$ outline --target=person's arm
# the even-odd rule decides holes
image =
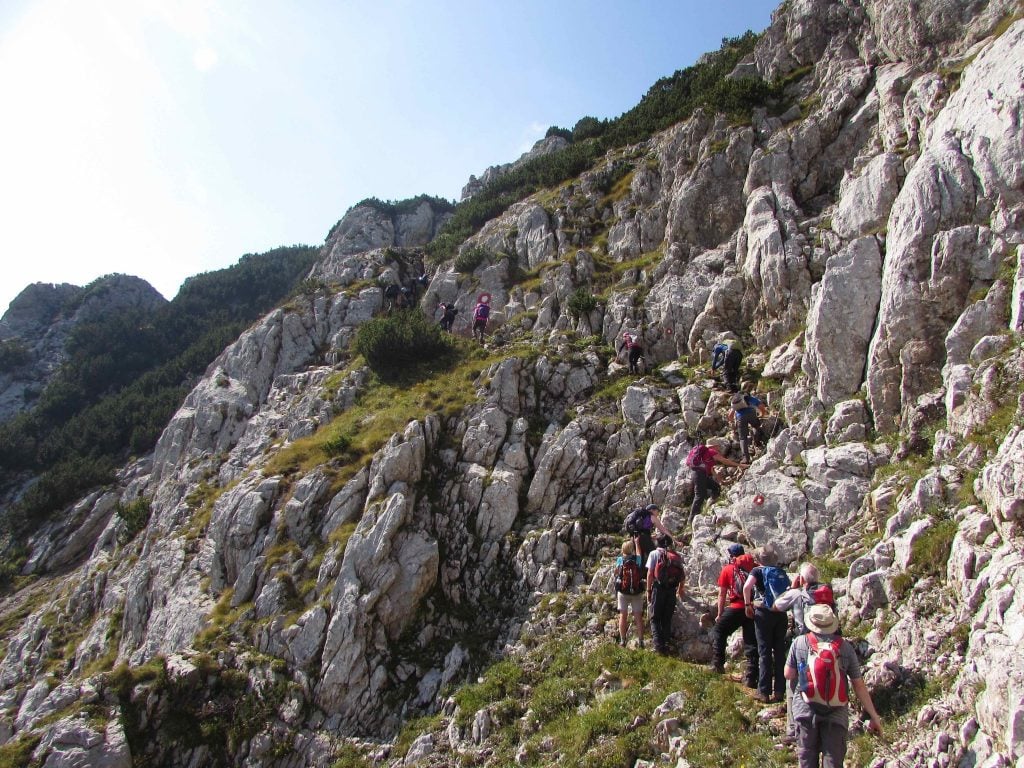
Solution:
[[[791,609],[799,596],[801,591],[795,588],[787,590],[777,597],[772,605],[771,610],[781,612],[785,612]]]
[[[754,588],[756,584],[756,580],[753,574],[751,573],[746,580],[743,587],[743,597],[745,614],[748,616],[753,616],[753,603],[752,605]]]
[[[657,514],[653,513],[652,512],[651,517],[652,523],[657,527],[659,531],[665,535],[672,536],[671,532],[669,532],[662,522]]]
[[[716,620],[720,619],[724,611],[726,605],[727,589],[725,586],[719,586],[719,591],[717,605],[717,615]]]
[[[716,453],[714,456],[714,461],[718,464],[724,465],[725,466],[736,467],[738,468],[747,466],[746,464],[734,461]]]
[[[869,716],[870,720],[868,729],[881,736],[883,732],[881,720],[874,705],[867,687],[862,678],[856,678],[851,681],[855,692],[862,707]]]

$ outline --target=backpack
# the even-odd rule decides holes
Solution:
[[[699,444],[693,447],[687,455],[685,462],[686,466],[692,469],[704,469],[709,460],[709,450],[706,445]]]
[[[615,573],[615,586],[617,591],[629,595],[635,595],[645,591],[644,580],[644,570],[641,566],[639,556],[623,558],[622,564],[617,567]]]
[[[743,393],[735,393],[731,399],[731,406],[732,410],[738,412],[749,407],[747,396]]]
[[[763,597],[763,604],[765,608],[771,608],[778,596],[790,588],[791,582],[788,575],[785,570],[774,566],[762,566],[761,574],[764,586]]]
[[[836,609],[834,594],[832,588],[829,584],[816,584],[812,589],[806,590],[811,599],[811,604],[827,604],[835,610]]]
[[[744,586],[750,574],[744,569],[733,563],[733,588],[735,595],[735,599],[742,601],[744,600]]]
[[[386,298],[391,299],[395,299],[399,294],[400,290],[398,286],[394,284],[389,284],[384,290],[384,294]]]
[[[654,571],[652,575],[656,583],[660,586],[676,588],[682,582],[685,572],[681,556],[675,551],[660,548],[656,551],[660,554],[655,564]]]
[[[840,667],[840,655],[843,639],[838,637],[831,641],[821,641],[814,632],[807,633],[808,657],[806,665],[798,669],[799,685],[802,698],[816,714],[825,715],[848,703],[847,680]]]
[[[742,353],[739,348],[734,346],[735,347],[731,347],[725,358],[723,369],[733,371],[738,371],[742,360]]]
[[[626,532],[632,536],[637,536],[644,532],[650,531],[652,526],[651,521],[651,514],[643,507],[632,510],[626,517],[624,523],[624,528]]]
[[[489,305],[480,302],[475,308],[474,313],[474,320],[487,320],[489,317]]]

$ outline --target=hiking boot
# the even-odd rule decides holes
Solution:
[[[785,698],[784,694],[775,694],[770,698],[771,703],[779,703],[784,702]]]
[[[708,671],[718,675],[724,674],[725,670],[723,665],[717,665],[713,663],[708,665]]]
[[[643,639],[640,639],[638,645],[639,649],[643,649],[645,648],[645,644]]]
[[[615,639],[616,643],[616,645],[620,646],[624,646],[624,642],[622,638],[617,636]]]
[[[760,692],[756,692],[752,698],[759,703],[766,704],[770,702],[771,698],[767,695]]]

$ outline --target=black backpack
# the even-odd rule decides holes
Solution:
[[[624,523],[624,529],[630,536],[636,536],[651,530],[650,513],[643,507],[632,510],[626,517]]]

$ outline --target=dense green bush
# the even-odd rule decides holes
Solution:
[[[479,246],[475,246],[463,250],[454,259],[454,267],[458,272],[466,274],[472,273],[477,267],[486,262],[490,261],[491,255],[487,249]]]
[[[0,373],[13,373],[19,368],[25,365],[31,361],[31,355],[25,346],[16,340],[8,340],[0,343]]]
[[[454,347],[448,335],[442,332],[439,326],[426,318],[420,311],[414,309],[372,319],[359,327],[353,345],[354,351],[364,357],[369,365],[382,379],[389,380],[401,379],[427,364],[436,362],[449,363],[454,352]]]
[[[586,289],[582,287],[580,287],[570,295],[567,304],[569,311],[576,317],[588,315],[596,308],[598,303],[597,298]]]

